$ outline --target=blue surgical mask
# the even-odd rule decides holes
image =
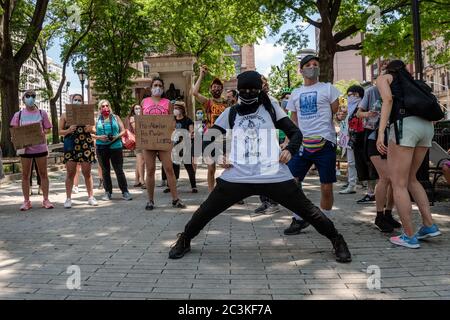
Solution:
[[[202,112],[198,112],[197,114],[196,112],[196,116],[197,120],[202,120],[203,118],[203,113]]]
[[[24,102],[27,107],[31,107],[35,105],[35,98],[31,97],[27,97],[29,98],[25,98],[24,101]]]

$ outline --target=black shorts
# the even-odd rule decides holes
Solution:
[[[367,155],[369,158],[373,156],[380,156],[382,160],[383,159],[387,159],[387,156],[385,155],[381,155],[378,150],[376,145],[376,141],[374,140],[367,140]]]
[[[43,152],[45,153],[31,154],[26,154],[18,155],[22,158],[33,159],[44,157],[47,157],[48,156],[48,152]]]

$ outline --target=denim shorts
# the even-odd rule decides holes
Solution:
[[[299,152],[289,161],[288,166],[293,176],[297,178],[301,181],[303,181],[306,175],[313,164],[315,165],[319,173],[321,184],[327,184],[337,182],[336,173],[336,144],[329,141],[327,141],[321,150],[311,153],[305,150],[301,147]]]

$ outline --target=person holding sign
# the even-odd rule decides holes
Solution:
[[[155,182],[156,160],[157,154],[161,161],[167,176],[168,184],[173,199],[172,204],[174,208],[185,208],[185,206],[178,197],[178,194],[176,184],[176,179],[172,163],[171,155],[171,151],[151,150],[144,150],[144,158],[147,171],[146,180],[148,196],[148,201],[145,210],[154,210],[154,196]],[[151,85],[151,96],[144,99],[141,104],[143,109],[143,115],[171,115],[173,112],[173,107],[169,100],[164,97],[164,83],[162,79],[158,78],[153,78]]]
[[[22,171],[22,190],[24,198],[24,202],[19,209],[22,211],[26,211],[32,208],[30,197],[30,178],[33,159],[35,159],[41,180],[41,184],[43,195],[42,207],[49,209],[55,208],[48,198],[49,194],[49,183],[47,167],[48,147],[46,141],[46,134],[49,133],[52,126],[47,113],[36,106],[36,93],[32,90],[28,90],[22,95],[22,100],[26,107],[20,111],[15,113],[11,121],[10,126],[15,128],[33,124],[40,124],[41,130],[42,144],[33,145],[17,151],[21,159]]]
[[[78,173],[78,166],[81,166],[81,171],[84,177],[87,191],[88,193],[88,204],[92,206],[97,206],[97,202],[94,196],[93,187],[93,178],[91,174],[92,163],[96,163],[94,142],[91,134],[95,133],[94,127],[90,125],[85,126],[80,124],[76,125],[75,124],[69,125],[67,120],[66,113],[62,113],[59,123],[59,131],[60,135],[64,136],[64,161],[67,171],[65,184],[66,188],[66,200],[63,206],[68,209],[72,207],[72,202],[71,197],[75,178]],[[77,94],[72,97],[72,105],[82,105],[82,99],[81,95]]]
[[[287,116],[279,105],[273,105],[268,95],[263,90],[261,75],[255,71],[247,71],[237,76],[240,104],[227,109],[216,121],[213,128],[225,134],[227,130],[231,135],[231,149],[229,154],[224,157],[223,165],[226,169],[217,180],[217,185],[207,198],[200,206],[186,225],[183,233],[179,234],[177,242],[171,249],[169,253],[169,259],[180,259],[190,250],[190,242],[211,220],[241,199],[254,195],[263,195],[277,202],[295,212],[299,212],[301,216],[315,227],[317,231],[331,241],[337,261],[342,263],[351,262],[351,254],[343,237],[336,229],[332,221],[316,206],[307,198],[297,184],[287,165],[288,161],[297,153],[301,145],[303,137],[299,129]],[[284,130],[290,142],[282,149],[278,143],[276,129]]]
[[[132,200],[132,198],[129,192],[126,177],[123,168],[123,146],[121,138],[125,134],[125,129],[122,121],[119,116],[113,114],[112,109],[108,100],[101,100],[98,105],[100,115],[96,124],[96,134],[93,136],[96,140],[97,154],[102,170],[105,194],[101,200],[108,201],[112,199],[111,163],[113,167],[118,181],[119,187],[122,192],[122,198],[127,201]]]

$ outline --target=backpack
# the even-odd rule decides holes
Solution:
[[[228,116],[229,128],[232,129],[233,129],[235,121],[237,114],[237,107],[240,105],[238,104],[231,107],[230,108],[229,114]],[[275,125],[277,121],[276,118],[276,113],[274,108],[273,105],[270,105],[270,107],[268,107],[264,105],[265,108],[268,112],[274,124]]]
[[[437,98],[432,94],[432,90],[423,80],[414,80],[413,78],[406,75],[401,71],[396,73],[403,93],[402,97],[393,97],[398,100],[399,107],[397,112],[400,117],[405,117],[405,115],[417,116],[429,121],[440,121],[445,115],[438,102]]]

